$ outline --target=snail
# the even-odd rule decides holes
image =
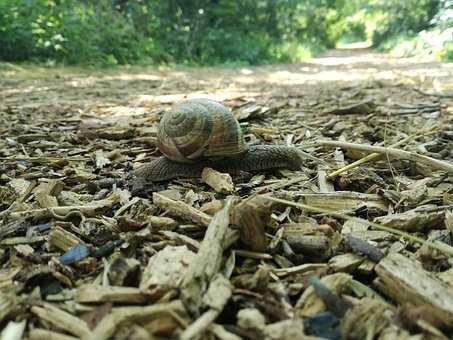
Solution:
[[[242,171],[253,171],[277,168],[284,168],[295,170],[300,168],[304,153],[295,147],[274,145],[266,145],[248,146],[245,141],[241,127],[231,111],[226,107],[213,100],[200,98],[185,101],[165,113],[160,121],[157,134],[158,146],[163,155],[135,170],[134,176],[145,181],[157,182],[180,177],[200,177],[204,167],[210,167],[222,172],[237,174]]]

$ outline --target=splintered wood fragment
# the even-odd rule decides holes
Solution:
[[[376,265],[376,263],[371,260],[367,259],[365,259],[359,266],[357,269],[357,272],[363,275],[371,275],[374,271],[374,269]]]
[[[299,274],[312,271],[323,269],[327,268],[327,264],[317,263],[306,263],[308,264],[304,264],[296,266],[286,268],[282,268],[272,269],[272,272],[278,276],[281,277],[294,274]]]
[[[72,233],[68,231],[57,225],[53,225],[49,233],[48,238],[48,242],[51,249],[57,249],[61,250],[66,251],[78,244],[85,244],[82,240]]]
[[[214,323],[208,326],[210,327],[207,329],[219,339],[222,340],[241,340],[242,338],[237,335],[226,330],[224,326],[217,324]]]
[[[295,307],[297,310],[297,315],[301,317],[309,317],[317,314],[321,312],[326,310],[326,306],[323,300],[318,297],[313,286],[309,286],[304,292],[300,298],[297,302]],[[347,285],[352,279],[351,275],[344,273],[337,273],[325,276],[319,281],[323,284],[335,294],[340,295]]]
[[[141,271],[140,262],[134,258],[117,257],[109,266],[107,274],[110,284],[114,286],[127,286],[131,279],[135,282],[134,278],[138,278]]]
[[[453,268],[448,269],[448,270],[438,273],[438,278],[449,285],[453,287]],[[0,319],[1,321],[1,317]]]
[[[205,167],[202,172],[201,177],[204,183],[205,183],[215,190],[216,192],[221,193],[230,193],[234,192],[234,185],[231,177],[229,174],[220,172],[208,167]]]
[[[115,204],[120,202],[121,198],[121,190],[113,191],[111,195],[104,199],[91,201],[91,202],[85,205],[61,206],[37,209],[33,209],[20,211],[15,211],[10,213],[10,218],[19,218],[25,216],[29,218],[33,218],[37,219],[42,218],[48,218],[57,216],[61,216],[63,217],[73,211],[78,211],[86,217],[94,216],[103,210],[110,207]]]
[[[212,216],[213,215],[220,210],[223,206],[223,204],[221,200],[215,199],[213,200],[205,203],[200,207],[200,211],[202,211]]]
[[[164,230],[163,229],[160,233],[164,235],[170,239],[186,245],[192,250],[198,250],[200,246],[200,242],[189,237],[183,234],[180,234],[175,232]]]
[[[46,236],[33,236],[29,237],[23,236],[25,237],[14,237],[6,239],[0,241],[0,246],[9,246],[23,244],[29,244],[42,242],[46,241],[48,237]]]
[[[173,313],[170,317],[170,315],[166,316],[162,315],[155,319],[144,323],[143,327],[147,332],[152,334],[161,338],[171,338],[180,326],[187,327],[188,322],[184,319],[178,315]],[[147,336],[138,339],[147,340],[151,339],[149,333]]]
[[[261,311],[256,308],[243,308],[237,312],[236,319],[237,317],[237,324],[240,328],[245,329],[256,331],[262,331],[265,326],[266,322],[266,318]]]
[[[178,287],[181,279],[188,269],[189,264],[195,259],[195,253],[191,251],[185,246],[166,246],[165,248],[150,258],[146,268],[143,272],[139,287],[142,289],[155,288],[165,291]]]
[[[321,145],[334,147],[339,147],[347,149],[359,150],[374,153],[386,154],[387,155],[394,158],[404,159],[419,163],[425,164],[433,169],[437,169],[446,171],[453,174],[453,164],[446,161],[439,160],[423,155],[421,155],[411,152],[394,148],[388,148],[379,146],[375,146],[360,144],[343,142],[335,141],[321,140],[320,143]]]
[[[248,200],[244,200],[235,207],[232,219],[232,223],[240,227],[240,237],[242,242],[249,246],[251,250],[258,252],[263,252],[267,246],[267,241],[265,233],[265,229],[270,220],[273,203],[266,200],[259,196],[253,198]]]
[[[285,235],[293,233],[307,235],[313,235],[317,234],[324,235],[330,235],[333,233],[333,229],[329,225],[325,224],[320,225],[316,220],[310,217],[306,216],[300,216],[298,223],[289,223],[279,224],[284,236]]]
[[[379,340],[393,340],[397,339],[400,340],[412,340],[413,338],[410,333],[404,329],[393,324],[386,328],[380,333]],[[423,337],[418,338],[420,337],[415,336],[417,340],[422,338]]]
[[[368,225],[376,229],[385,231],[390,233],[394,235],[398,235],[403,237],[413,242],[416,242],[427,246],[427,247],[441,251],[441,252],[449,255],[453,255],[453,247],[443,242],[430,242],[425,240],[421,238],[405,232],[401,231],[397,229],[386,226],[360,218],[340,213],[329,209],[325,209],[295,202],[272,197],[268,195],[262,195],[262,197],[265,197],[269,200],[279,203],[305,210],[329,215],[342,219],[348,220],[363,224]]]
[[[418,310],[419,316],[434,325],[452,326],[453,322],[453,288],[435,277],[435,275],[425,270],[419,262],[404,256],[398,253],[391,253],[381,261],[375,268],[382,288],[382,292],[402,304],[407,303],[411,303],[421,308]]]
[[[211,221],[212,217],[196,209],[181,201],[176,201],[158,193],[153,193],[153,203],[163,209],[168,210],[171,214],[193,222],[199,225],[207,227]]]
[[[28,229],[31,223],[24,218],[20,218],[15,220],[14,220],[7,223],[4,220],[0,226],[0,239],[4,239],[5,238],[9,235],[15,234],[17,231]]]
[[[77,288],[74,298],[76,302],[83,303],[117,302],[129,303],[134,304],[139,304],[149,302],[151,299],[150,292],[138,288],[132,287],[110,286],[87,284],[88,285],[83,285]]]
[[[306,254],[316,254],[320,255],[326,253],[327,253],[331,250],[329,237],[322,235],[304,235],[302,232],[298,233],[291,232],[289,233],[285,233],[284,237],[286,241],[291,246],[293,250]]]
[[[441,210],[425,211],[419,207],[402,213],[393,214],[375,218],[374,221],[383,225],[387,225],[400,230],[414,231],[418,231],[433,228],[437,228],[437,229],[443,225],[445,216],[445,211]]]
[[[212,324],[223,309],[232,294],[232,288],[230,283],[222,274],[217,274],[211,282],[209,287],[206,293],[203,297],[203,304],[210,307],[210,309],[204,313],[180,334],[180,340],[189,340],[195,338],[195,336],[200,335]]]
[[[382,300],[365,297],[365,298],[358,300],[346,313],[341,323],[342,334],[347,334],[349,335],[354,334],[354,339],[367,339],[367,335],[370,334],[370,329],[374,329],[374,334],[379,334],[381,330],[382,330],[391,324],[393,313],[392,307],[387,303]]]
[[[309,180],[308,176],[304,174],[305,175],[295,177],[287,180],[282,180],[270,185],[266,185],[259,188],[257,188],[256,193],[259,193],[270,192],[274,190],[282,189],[283,188],[291,185],[297,183],[303,182]]]
[[[91,333],[87,324],[82,320],[70,314],[69,313],[50,304],[47,303],[42,306],[44,307],[34,306],[31,309],[32,313],[38,316],[38,318],[46,322],[51,324],[58,329],[62,330],[79,337],[84,337],[88,339]]]
[[[100,169],[104,167],[106,165],[110,164],[111,162],[105,155],[103,151],[104,150],[96,150],[95,155],[95,160],[96,168]]]
[[[15,310],[17,302],[17,298],[15,296],[4,293],[0,290],[0,322],[4,322],[3,321],[9,314]]]
[[[318,185],[321,193],[323,193],[334,192],[335,190],[333,184],[328,182],[328,179],[326,171],[323,169],[319,169],[317,179],[318,177]]]
[[[327,178],[331,179],[347,171],[357,167],[374,159],[381,157],[383,155],[380,153],[372,153],[364,157],[337,170],[329,174]],[[391,145],[390,147],[395,148],[399,146],[404,144],[412,139],[414,139],[423,135],[432,134],[432,130],[431,132],[427,132],[419,134],[413,135],[411,135],[403,139],[398,142]]]
[[[342,114],[362,114],[364,115],[369,113],[376,106],[373,99],[369,98],[359,102],[353,103],[343,106],[327,110],[321,113],[325,115],[330,114],[344,115]]]
[[[142,307],[122,307],[114,308],[111,313],[105,316],[96,326],[92,333],[82,338],[82,340],[89,340],[93,339],[100,340],[106,340],[112,337],[115,333],[118,326],[123,323],[128,321],[132,322],[136,320],[140,320],[144,322],[163,316],[171,316],[176,313],[181,314],[185,312],[184,306],[180,300],[175,300],[168,303],[163,303]]]
[[[297,317],[289,319],[272,323],[265,326],[263,331],[264,335],[264,339],[275,340],[286,339],[284,340],[294,339],[315,340],[319,340],[319,337],[312,336],[308,336],[304,334],[304,323],[302,319]]]
[[[23,335],[25,328],[26,324],[26,320],[22,320],[24,321],[18,322],[10,321],[3,329],[0,335],[1,340],[2,339],[9,340],[19,340],[23,339]]]
[[[345,272],[350,273],[360,266],[360,264],[364,261],[365,257],[352,253],[347,253],[345,254],[338,255],[331,258],[328,263],[329,267],[335,272]]]
[[[153,231],[162,230],[173,230],[177,228],[178,226],[178,222],[173,219],[168,217],[158,216],[148,216],[147,221],[151,227]]]
[[[23,197],[25,194],[30,193],[36,184],[36,183],[28,181],[24,179],[20,178],[15,178],[17,179],[13,179],[8,183],[8,187],[12,188],[17,194],[18,195]]]
[[[310,284],[314,289],[315,293],[324,303],[329,311],[333,313],[337,317],[342,317],[345,313],[348,307],[346,303],[342,299],[340,296],[342,294],[332,292],[330,288],[325,285],[318,277],[314,276],[309,279]]]
[[[188,327],[184,331],[180,336],[179,339],[184,340],[196,339],[196,336],[201,333],[202,334],[209,326],[209,325],[213,323],[218,316],[219,312],[213,309],[209,309],[209,310],[205,312]]]
[[[53,215],[64,216],[73,211],[80,211],[80,213],[87,217],[91,217],[96,215],[100,211],[107,207],[111,207],[113,202],[109,202],[108,200],[99,200],[86,205],[66,206],[62,206],[46,208],[17,211],[10,213],[11,218],[18,218],[23,216],[32,217],[37,219],[42,218],[49,218],[53,216]]]
[[[17,198],[15,194],[12,198],[12,202],[8,208],[0,212],[0,218],[9,215],[19,205],[29,196],[36,185],[35,181],[30,182],[22,179],[14,179],[9,182],[9,186],[11,186],[17,193],[17,195],[21,195]],[[19,184],[18,187],[14,187],[14,183]]]
[[[450,233],[453,233],[453,209],[449,210],[448,209],[445,213],[445,223],[446,229],[450,231]]]
[[[51,340],[76,340],[80,338],[70,336],[65,334],[59,333],[52,331],[44,329],[38,328],[31,328],[28,334],[28,338],[31,340],[44,340],[42,339]]]
[[[269,254],[250,251],[244,250],[235,250],[237,249],[233,250],[234,254],[239,256],[257,259],[264,260],[272,260],[273,258],[273,256]]]
[[[337,192],[321,193],[302,193],[298,196],[302,198],[303,202],[314,207],[325,208],[333,210],[353,210],[360,206],[364,205],[370,208],[375,208],[383,211],[387,211],[387,205],[382,196],[375,194],[369,194],[345,191],[335,191]]]
[[[212,278],[219,270],[223,256],[223,247],[225,238],[227,234],[228,228],[230,221],[230,215],[234,202],[234,197],[229,197],[226,201],[224,208],[214,215],[212,221],[207,228],[206,233],[199,250],[194,259],[189,263],[189,267],[182,280],[181,285],[181,295],[186,306],[193,312],[197,312],[202,304],[202,298],[206,291]]]
[[[42,208],[47,208],[54,207],[58,206],[58,202],[56,197],[60,193],[64,186],[62,182],[54,179],[53,179],[46,183],[43,182],[34,190],[36,199]]]

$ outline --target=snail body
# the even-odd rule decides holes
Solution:
[[[164,155],[136,169],[133,175],[142,181],[158,182],[179,177],[199,177],[204,167],[210,167],[220,171],[236,174],[242,171],[253,171],[277,168],[299,169],[302,163],[303,153],[294,147],[278,145],[266,145],[248,146],[245,141],[241,127],[230,110],[218,102],[207,99],[191,99],[180,104],[164,114],[159,124],[157,136],[159,149]]]

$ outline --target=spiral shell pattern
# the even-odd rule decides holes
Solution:
[[[195,161],[196,159],[225,157],[237,155],[247,151],[247,146],[244,141],[243,134],[238,122],[234,117],[231,111],[221,104],[215,101],[207,99],[191,99],[180,104],[164,114],[159,124],[157,137],[159,150],[170,159],[174,161],[188,163]]]

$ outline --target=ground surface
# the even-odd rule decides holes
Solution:
[[[373,333],[381,339],[408,338],[410,334],[445,339],[453,323],[453,254],[452,250],[453,160],[453,64],[401,59],[363,49],[334,50],[319,58],[301,64],[230,68],[129,68],[94,70],[0,64],[0,293],[0,324],[9,335],[24,332],[30,338],[86,339],[172,337],[191,338],[192,334],[204,334],[205,338],[233,339],[242,338],[292,339],[301,334],[338,338],[363,339]],[[233,177],[235,196],[252,199],[230,208],[232,217],[229,231],[226,211],[211,226],[226,233],[204,232],[226,195],[217,193],[200,179],[180,179],[151,185],[145,192],[131,194],[128,177],[131,170],[159,155],[156,146],[156,125],[162,113],[179,100],[208,96],[232,108],[237,118],[248,124],[247,140],[255,143],[296,144],[312,156],[300,171],[277,170]],[[326,140],[380,146],[396,145],[397,151],[326,179],[329,174],[376,150],[364,151],[358,146],[321,144]],[[271,206],[268,200],[256,194],[267,194],[290,202]],[[363,218],[354,221],[343,215]],[[410,156],[397,150],[414,152]]]

